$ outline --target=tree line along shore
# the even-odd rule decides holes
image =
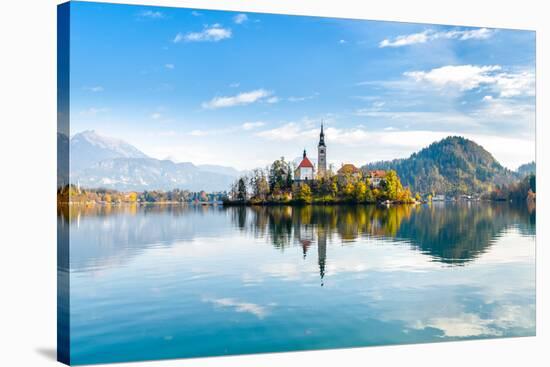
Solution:
[[[196,192],[179,189],[168,190],[131,191],[126,192],[102,188],[92,189],[82,188],[73,184],[64,186],[58,190],[57,197],[59,203],[88,204],[120,204],[125,203],[148,204],[171,204],[175,203],[241,205],[299,205],[318,204],[322,205],[345,204],[413,204],[438,200],[436,193],[412,193],[408,187],[404,187],[396,171],[392,170],[386,171],[383,179],[374,184],[369,176],[362,171],[341,170],[336,174],[330,170],[322,177],[310,180],[294,180],[292,176],[292,168],[290,163],[281,158],[265,169],[256,169],[236,180],[229,190],[210,193],[204,191]],[[536,202],[536,179],[534,175],[530,175],[515,183],[507,185],[497,185],[490,191],[465,197],[470,200],[510,201],[519,202],[527,200],[531,202]],[[451,197],[456,199],[461,197]]]

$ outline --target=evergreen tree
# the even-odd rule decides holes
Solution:
[[[292,181],[291,168],[289,163],[285,161],[284,157],[280,157],[282,159],[274,161],[270,168],[268,180],[270,189],[271,193],[272,192],[280,190],[290,189],[292,185]]]
[[[237,199],[240,201],[242,201],[246,200],[246,193],[247,195],[245,180],[242,178],[240,178],[238,182],[237,189]]]

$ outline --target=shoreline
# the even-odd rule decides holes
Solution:
[[[258,202],[244,201],[224,201],[223,206],[295,206],[343,206],[366,205],[386,206],[391,205],[415,205],[427,203],[428,202],[408,202],[386,201],[358,202],[350,201],[315,201],[311,202],[293,201],[287,201],[283,202],[275,201],[262,201]]]
[[[274,201],[254,202],[248,201],[244,202],[238,201],[210,202],[180,202],[174,201],[152,202],[117,202],[113,203],[105,202],[80,202],[76,201],[68,202],[57,201],[58,206],[116,206],[203,206],[236,207],[254,207],[252,206],[263,207],[288,206],[293,207],[316,206],[372,206],[385,207],[401,205],[409,205],[414,206],[428,204],[438,204],[443,203],[447,204],[466,203],[517,203],[517,202],[505,200],[496,200],[482,199],[480,200],[466,200],[424,201],[405,202],[393,201],[361,202],[346,201],[320,202],[302,202],[298,201],[278,202]]]

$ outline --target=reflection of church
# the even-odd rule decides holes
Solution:
[[[297,236],[299,241],[302,246],[303,256],[305,260],[308,250],[315,241],[315,234],[317,238],[317,251],[319,271],[321,282],[321,286],[324,286],[324,281],[326,262],[327,233],[327,231],[319,227],[315,227],[311,225],[304,226],[302,225],[297,228]]]

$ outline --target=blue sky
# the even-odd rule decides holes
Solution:
[[[71,134],[92,128],[102,134],[124,139],[153,157],[204,164],[218,164],[244,169],[264,166],[282,156],[294,160],[305,149],[315,159],[320,121],[325,120],[328,161],[337,168],[345,161],[359,165],[372,161],[405,157],[434,141],[449,135],[463,135],[486,147],[502,164],[512,169],[535,158],[535,32],[526,31],[279,15],[77,2],[73,2],[71,10]]]

